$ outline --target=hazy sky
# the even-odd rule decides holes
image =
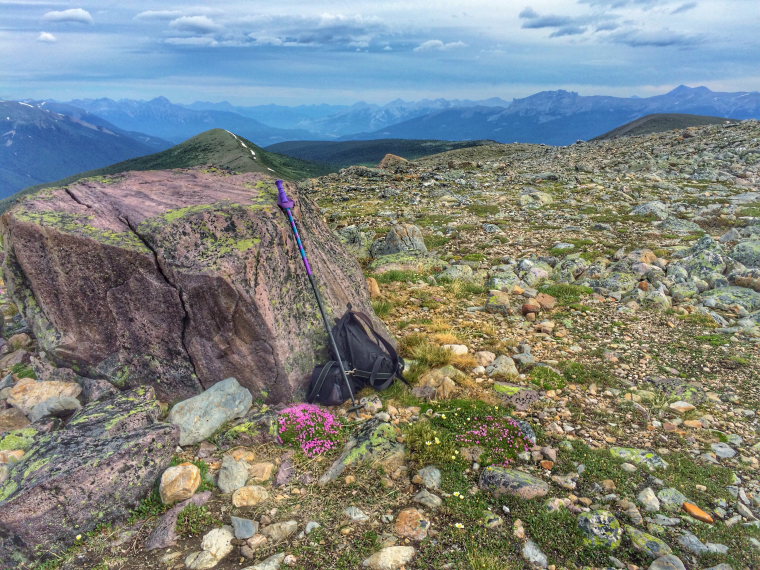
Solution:
[[[360,100],[382,103],[395,99],[521,97],[543,90],[566,89],[591,94],[647,96],[662,93],[678,85],[704,85],[718,91],[760,91],[760,2],[754,0],[543,0],[392,1],[374,0],[291,1],[223,0],[198,4],[170,0],[0,1],[0,99],[101,97],[149,99],[163,94],[175,102],[227,100],[236,104],[352,103]]]

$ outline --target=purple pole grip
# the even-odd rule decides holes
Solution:
[[[278,204],[280,207],[285,209],[292,208],[295,206],[294,202],[287,194],[282,180],[276,180],[276,185],[278,189]]]

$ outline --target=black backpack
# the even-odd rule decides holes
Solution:
[[[409,385],[403,377],[404,362],[389,342],[373,328],[371,321],[366,314],[352,311],[350,307],[333,328],[332,332],[354,395],[366,386],[370,386],[377,390],[385,390],[398,378]],[[326,405],[339,405],[351,398],[349,391],[340,369],[338,358],[330,348],[332,360],[323,365],[316,366],[313,371],[306,398],[309,403],[315,402]]]

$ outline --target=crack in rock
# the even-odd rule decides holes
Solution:
[[[198,373],[196,365],[187,343],[187,333],[189,328],[190,318],[190,314],[182,291],[169,277],[168,273],[162,263],[157,251],[148,241],[145,237],[138,232],[137,228],[129,218],[125,215],[119,213],[118,217],[152,254],[157,271],[168,286],[175,290],[183,313],[182,324],[182,329],[180,337],[182,345],[193,371],[192,377],[199,392],[203,392],[206,388],[201,381]]]

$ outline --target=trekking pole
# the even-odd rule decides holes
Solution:
[[[338,348],[315,281],[311,267],[292,212],[295,203],[287,194],[282,180],[276,180],[276,184],[279,193],[278,198],[278,205],[286,214],[289,220],[292,231],[300,251],[301,257],[305,267],[308,278],[311,284],[324,325],[329,338],[331,347],[338,361],[340,370],[352,402],[352,406],[348,411],[354,411],[359,409],[363,406],[357,404],[354,393],[346,373],[342,358]]]

